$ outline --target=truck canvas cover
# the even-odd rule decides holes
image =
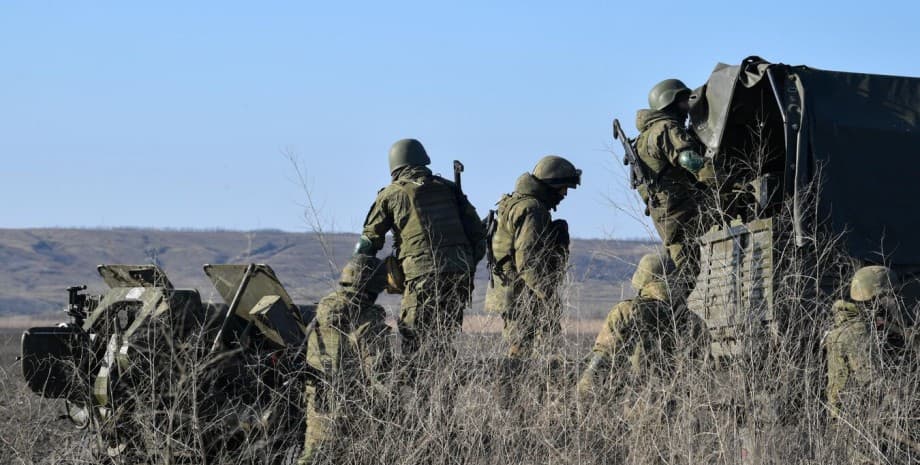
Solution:
[[[920,265],[920,241],[914,239],[920,229],[920,215],[914,214],[920,191],[916,168],[920,159],[920,78],[829,71],[771,63],[752,56],[737,66],[719,64],[705,84],[694,92],[691,113],[692,128],[707,148],[707,155],[714,158],[740,156],[750,139],[751,128],[760,127],[786,159],[780,168],[785,192],[798,200],[806,186],[815,183],[820,186],[817,209],[820,219],[827,222],[833,233],[843,235],[847,252],[855,258],[868,262],[881,262],[897,265]],[[795,226],[802,227],[798,213]],[[798,243],[802,231],[796,230]]]

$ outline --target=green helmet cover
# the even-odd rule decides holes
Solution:
[[[641,258],[631,281],[632,287],[637,291],[642,289],[645,285],[655,282],[664,283],[668,275],[673,272],[675,267],[673,262],[667,254],[661,253],[651,253],[645,255]]]
[[[691,91],[683,82],[677,79],[666,79],[655,85],[650,91],[648,96],[649,108],[658,111],[663,110],[669,106],[677,100],[679,96],[685,93],[689,94]]]
[[[864,302],[892,293],[895,287],[900,282],[896,272],[885,266],[866,266],[858,270],[854,275],[851,282],[850,291],[851,300],[858,302]]]
[[[342,270],[341,275],[339,280],[339,284],[357,292],[362,292],[376,295],[383,291],[386,285],[386,268],[383,264],[383,262],[375,257],[364,255],[354,255]]]
[[[561,187],[576,188],[581,182],[581,170],[576,168],[571,162],[564,158],[558,156],[550,155],[540,159],[536,165],[532,173],[534,177],[547,184],[554,187]]]
[[[423,145],[417,139],[401,139],[393,144],[389,151],[389,165],[391,174],[398,169],[405,166],[424,166],[429,165],[431,161]]]

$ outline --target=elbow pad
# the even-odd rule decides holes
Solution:
[[[678,160],[681,167],[695,174],[701,170],[705,164],[706,159],[694,151],[692,150],[684,150],[679,153]]]
[[[376,256],[376,252],[370,239],[363,235],[359,239],[355,246],[353,256],[363,255],[370,256]]]

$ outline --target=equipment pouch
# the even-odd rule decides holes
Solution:
[[[398,258],[394,255],[390,255],[385,258],[384,262],[387,273],[387,279],[386,292],[389,294],[403,294],[405,290],[405,275],[403,271],[402,266]]]

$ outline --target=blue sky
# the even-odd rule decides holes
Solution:
[[[633,134],[635,110],[646,105],[647,89],[662,78],[679,77],[693,87],[702,84],[718,61],[734,63],[753,53],[773,61],[830,69],[918,76],[920,67],[914,35],[920,4],[913,2],[752,3],[748,2],[415,2],[4,2],[0,15],[0,227],[75,226],[128,226],[308,230],[302,207],[306,197],[284,152],[297,153],[325,229],[358,231],[377,190],[389,181],[385,152],[397,138],[416,137],[428,147],[435,171],[449,175],[453,158],[466,163],[464,188],[482,216],[542,154],[565,155],[584,170],[583,184],[558,209],[578,237],[644,238],[653,234],[637,215],[638,197],[626,187],[624,169],[611,155],[610,119],[620,117]]]

